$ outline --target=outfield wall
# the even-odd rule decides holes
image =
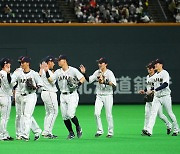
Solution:
[[[61,54],[66,54],[69,58],[69,64],[78,68],[80,64],[84,64],[87,68],[89,74],[92,74],[97,68],[96,60],[101,57],[106,57],[109,62],[109,67],[114,73],[117,79],[117,88],[114,93],[115,93],[114,99],[115,103],[129,103],[138,102],[143,103],[143,98],[136,92],[140,89],[145,87],[145,77],[147,73],[145,66],[152,60],[159,58],[164,59],[165,63],[165,68],[169,71],[171,78],[171,86],[173,102],[176,103],[180,102],[179,92],[180,82],[180,36],[179,38],[180,30],[180,25],[148,25],[143,24],[137,25],[108,25],[104,26],[104,24],[98,25],[89,24],[82,25],[54,24],[46,25],[42,24],[34,25],[2,25],[0,27],[0,57],[8,56],[13,59],[13,70],[18,66],[17,57],[24,55],[29,55],[32,59],[32,68],[38,71],[40,59],[48,55],[52,55],[56,57]],[[95,99],[94,90],[94,85],[89,85],[85,84],[79,89],[80,95],[81,93],[80,103],[93,103]]]

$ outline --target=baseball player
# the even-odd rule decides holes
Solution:
[[[147,65],[147,70],[149,74],[147,75],[146,82],[147,85],[145,90],[140,90],[139,93],[142,94],[146,94],[147,91],[151,90],[154,86],[153,82],[151,82],[151,79],[155,73],[155,71],[154,62],[152,62]],[[150,100],[146,100],[145,108],[145,112],[144,127],[142,131],[142,134],[140,135],[144,135],[144,133],[143,133],[145,129],[146,131],[147,127],[151,113],[152,107],[152,100],[148,101]],[[163,110],[162,106],[160,106],[157,115],[158,113],[159,118],[165,122],[167,129],[167,134],[169,135],[171,131],[172,127],[172,124],[168,121],[167,117],[163,114]],[[150,96],[152,97],[155,95]]]
[[[107,66],[108,64],[106,59],[104,58],[100,58],[98,61],[98,63],[99,69],[97,70],[89,77],[85,74],[86,72],[86,70],[84,66],[82,64],[80,67],[81,72],[83,73],[86,79],[89,83],[92,83],[93,81],[97,82],[96,87],[96,93],[95,110],[95,115],[97,127],[97,133],[96,131],[95,137],[99,137],[100,136],[104,133],[103,129],[100,114],[101,116],[101,112],[103,105],[105,108],[106,113],[106,117],[108,124],[108,133],[106,137],[109,138],[111,138],[114,134],[114,129],[112,112],[113,100],[113,87],[116,87],[116,80],[114,75],[112,71],[107,68]]]
[[[11,104],[12,88],[10,84],[11,82],[10,72],[10,68],[11,64],[10,63],[10,59],[8,58],[2,58],[0,62],[0,63],[2,70],[0,72],[0,111],[1,115],[0,124],[0,140],[6,141],[10,141],[14,140],[13,138],[9,136],[9,134],[7,130],[7,124],[9,119],[11,108]]]
[[[21,105],[23,105],[21,99],[22,101],[23,96],[21,95],[20,84],[21,83],[17,82],[15,88],[14,86],[15,92],[14,90],[15,98],[16,115],[15,123],[16,133],[16,138],[17,140],[21,140],[21,136],[23,135],[23,120],[22,116],[23,114],[22,110],[23,106]],[[31,129],[34,134],[35,134],[35,138],[33,139],[37,140],[39,135],[41,134],[42,130],[41,130],[33,116],[32,115],[32,120]],[[21,74],[23,71],[23,70],[20,65],[20,67],[15,70],[13,74],[13,76],[18,76],[18,74],[21,75]],[[18,61],[20,64],[21,66],[21,61],[24,56],[20,56],[22,57],[19,57]]]
[[[79,97],[77,90],[78,86],[80,86],[85,80],[84,76],[75,68],[68,65],[68,60],[66,56],[64,55],[60,55],[58,58],[58,64],[61,68],[56,70],[54,74],[51,77],[47,68],[45,69],[46,73],[46,76],[50,82],[58,81],[58,85],[61,92],[60,99],[60,107],[62,115],[62,117],[64,121],[64,123],[69,132],[69,134],[67,138],[68,139],[70,140],[74,138],[75,136],[74,132],[72,128],[72,122],[73,123],[74,123],[76,127],[77,136],[79,139],[82,135],[82,129],[80,126],[78,119],[75,114],[76,113],[76,109],[78,105]],[[73,84],[73,81],[77,81],[77,84]]]
[[[12,75],[12,82],[13,86],[17,81],[19,85],[20,95],[21,95],[20,99],[22,107],[22,119],[23,123],[22,126],[23,130],[22,132],[21,139],[26,140],[24,141],[29,141],[29,137],[30,129],[32,125],[32,116],[35,106],[37,100],[36,89],[39,87],[43,86],[41,80],[41,79],[38,73],[30,69],[30,65],[31,59],[28,57],[23,57],[21,60],[21,65],[22,71],[19,71],[19,73],[15,74]],[[38,128],[39,132],[35,134],[35,136],[34,140],[38,140],[40,136],[41,130],[39,129]],[[37,123],[36,124],[37,126]]]
[[[154,93],[154,98],[152,104],[152,109],[151,114],[147,128],[144,132],[145,135],[150,136],[152,135],[152,131],[154,126],[157,114],[159,110],[160,107],[161,109],[161,106],[164,106],[172,122],[173,126],[173,132],[172,136],[177,136],[179,132],[179,127],[175,116],[172,110],[172,104],[171,97],[170,95],[171,91],[169,87],[169,73],[165,70],[163,68],[163,61],[159,59],[158,58],[155,62],[155,70],[158,72],[156,72],[151,80],[154,84],[154,89],[147,91],[148,94],[153,93]]]
[[[50,56],[48,56],[45,58],[45,62],[43,62],[40,66],[40,71],[39,73],[43,82],[43,89],[41,93],[41,97],[43,101],[45,106],[46,114],[44,120],[44,130],[42,133],[42,135],[46,138],[53,139],[58,137],[55,135],[53,135],[52,131],[54,124],[55,121],[58,114],[58,105],[57,96],[56,92],[58,91],[56,87],[55,82],[50,83],[46,77],[46,74],[44,70],[44,65],[47,65],[50,76],[52,76],[54,72],[53,70],[55,63],[54,64],[55,60],[54,57]]]

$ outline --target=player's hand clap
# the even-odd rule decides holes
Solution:
[[[85,69],[84,65],[81,64],[79,68],[80,68],[81,73],[85,74],[86,71],[86,67]]]

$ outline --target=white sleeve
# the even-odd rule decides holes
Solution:
[[[169,73],[166,71],[164,71],[163,74],[164,78],[163,76],[163,84],[165,82],[169,84]]]
[[[39,73],[35,72],[34,73],[34,77],[35,81],[38,86],[43,86],[43,83],[41,77],[40,78]]]
[[[75,75],[77,78],[79,80],[84,77],[82,74],[83,73],[79,73],[81,72],[77,69],[75,68],[74,67]]]
[[[109,76],[110,74],[109,79],[109,81],[113,83],[114,86],[116,86],[116,79],[113,72],[111,70]]]
[[[18,80],[19,71],[18,73],[18,71],[14,71],[14,72],[11,77],[11,85],[13,88],[16,84]]]
[[[90,76],[89,79],[89,83],[91,83],[95,81],[96,79],[97,81],[98,71],[96,71],[93,73],[94,74]]]
[[[58,78],[59,70],[59,69],[55,71],[51,77],[50,75],[50,77],[54,83]]]

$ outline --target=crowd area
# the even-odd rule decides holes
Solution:
[[[179,23],[180,21],[180,0],[166,0],[167,5],[169,10],[170,10],[174,17],[176,22]]]
[[[149,6],[148,0],[75,0],[74,3],[74,7],[75,13],[80,23],[125,23],[129,22],[136,23],[141,23],[139,22],[145,23],[152,22],[152,20],[149,14],[148,9],[148,4]]]

